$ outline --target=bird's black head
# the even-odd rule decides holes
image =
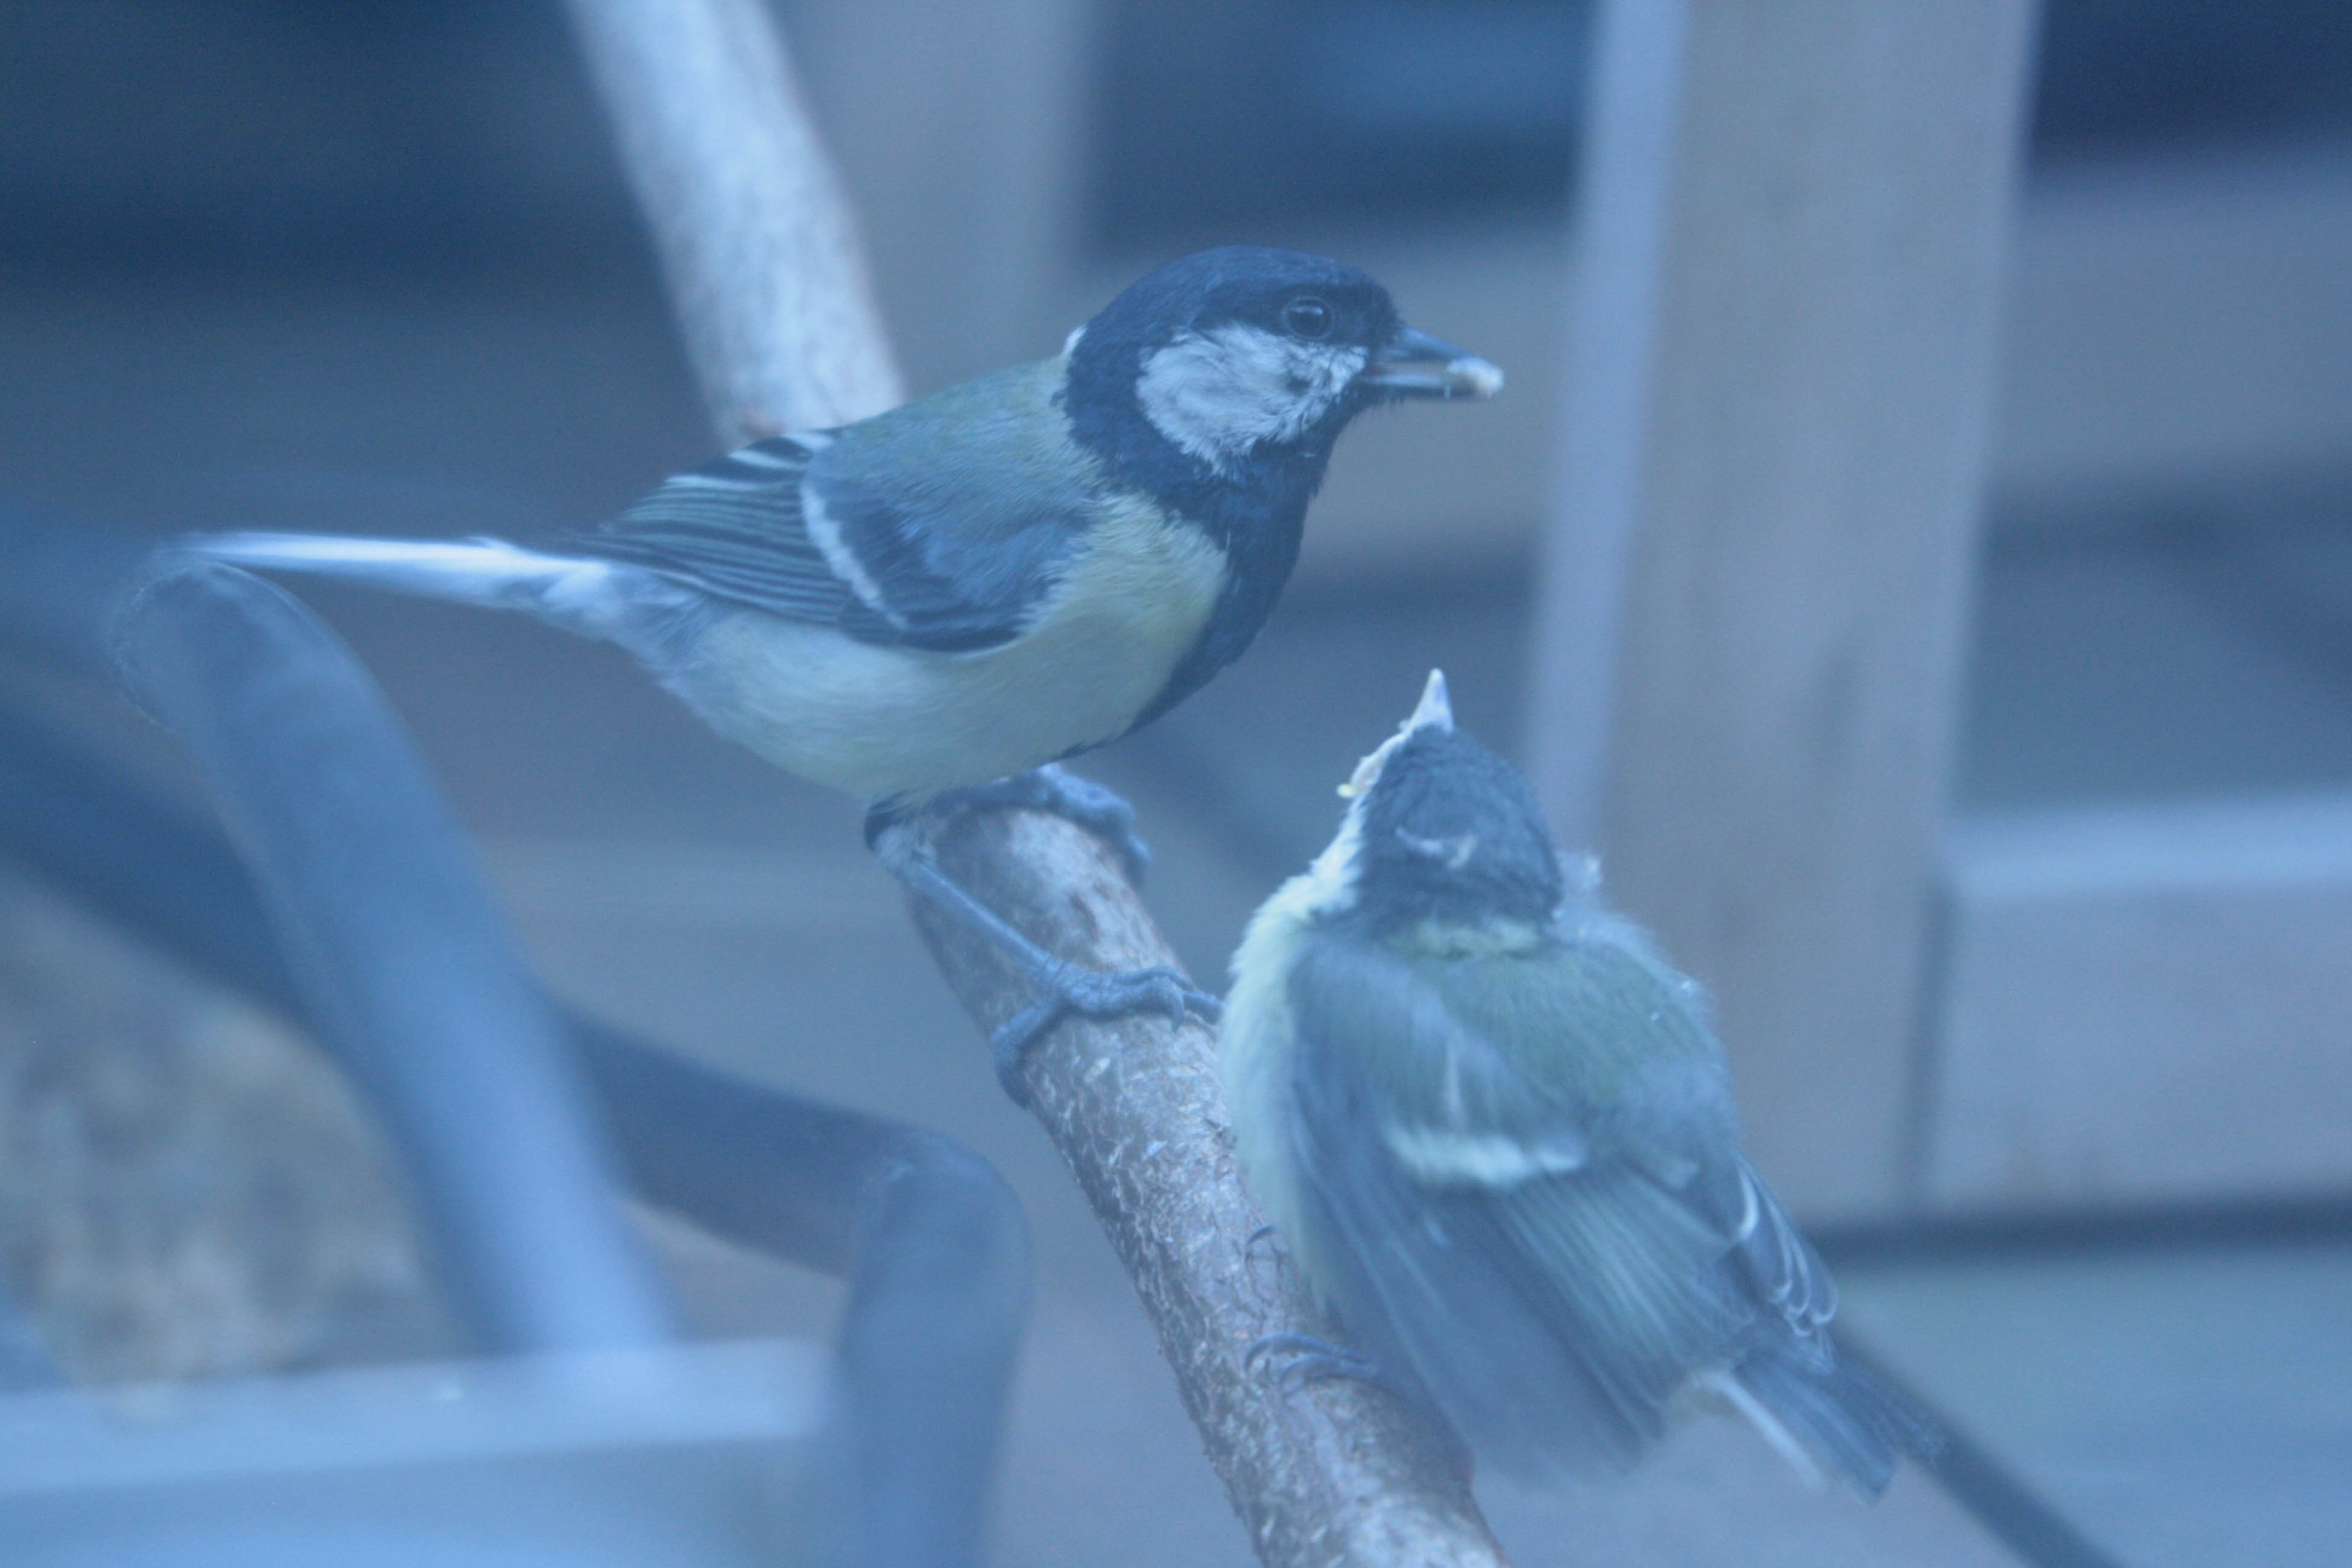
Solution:
[[[1387,291],[1363,272],[1326,258],[1239,245],[1202,252],[1170,264],[1127,289],[1070,339],[1063,397],[1072,433],[1114,483],[1141,492],[1205,532],[1227,556],[1226,583],[1207,626],[1137,723],[1150,722],[1241,654],[1263,623],[1297,560],[1306,508],[1321,483],[1335,438],[1349,419],[1370,405],[1402,397],[1490,396],[1502,384],[1496,367],[1401,324]]]
[[[1433,675],[1420,710],[1397,737],[1360,768],[1352,815],[1355,910],[1376,931],[1424,921],[1475,922],[1496,918],[1541,924],[1559,907],[1566,891],[1559,859],[1529,785],[1507,763],[1453,728],[1441,676]]]
[[[1066,404],[1077,437],[1129,483],[1180,502],[1206,487],[1302,488],[1300,504],[1318,482],[1333,440],[1350,417],[1373,404],[1406,396],[1488,396],[1501,383],[1494,367],[1402,325],[1386,289],[1357,268],[1321,257],[1235,245],[1199,253],[1163,267],[1123,291],[1073,337]]]

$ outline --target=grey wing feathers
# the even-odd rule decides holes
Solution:
[[[1552,1322],[1552,1294],[1488,1208],[1460,1192],[1432,1195],[1415,1188],[1376,1141],[1349,1129],[1364,1107],[1360,1082],[1319,1073],[1295,1106],[1293,1134],[1301,1170],[1301,1202],[1324,1244],[1325,1289],[1345,1331],[1370,1353],[1400,1392],[1433,1409],[1488,1463],[1519,1478],[1543,1479],[1555,1468],[1572,1472],[1628,1466],[1660,1433],[1661,1403],[1627,1395],[1621,1377]]]
[[[1366,995],[1394,995],[1402,970],[1369,944],[1318,936],[1294,971],[1291,991],[1298,1054],[1292,1089],[1292,1132],[1307,1202],[1333,1237],[1334,1303],[1349,1332],[1453,1425],[1489,1465],[1530,1479],[1628,1466],[1663,1433],[1669,1405],[1696,1366],[1730,1362],[1748,1316],[1719,1266],[1730,1239],[1677,1193],[1630,1160],[1601,1157],[1575,1171],[1496,1186],[1418,1183],[1380,1135],[1399,1113],[1356,1034],[1380,1025],[1356,1004]],[[1425,1005],[1409,1010],[1432,1049],[1440,1016]],[[1455,1042],[1466,1058],[1491,1058],[1464,1073],[1496,1070],[1491,1053],[1467,1037]]]
[[[1738,1161],[1738,1178],[1743,1198],[1744,1215],[1735,1233],[1739,1237],[1736,1257],[1759,1298],[1774,1306],[1799,1337],[1812,1337],[1830,1322],[1838,1308],[1835,1288],[1820,1258],[1776,1198],[1743,1157]]]
[[[1759,1336],[1732,1370],[1737,1380],[1809,1452],[1867,1496],[1878,1496],[1890,1481],[1901,1456],[1932,1462],[1942,1444],[1935,1422],[1901,1394],[1839,1352],[1827,1330],[1838,1306],[1834,1286],[1817,1254],[1760,1179],[1741,1161],[1739,1177],[1754,1205],[1755,1224],[1746,1228],[1734,1257],[1756,1296],[1777,1312],[1787,1333]]]
[[[249,564],[345,576],[403,591],[534,613],[566,628],[614,640],[661,667],[715,609],[734,604],[794,621],[834,627],[859,641],[951,652],[987,649],[1015,638],[1056,581],[1062,562],[1087,528],[1092,497],[1084,470],[1057,464],[1002,406],[1018,392],[1035,401],[1044,395],[1017,375],[950,390],[951,398],[978,405],[966,442],[945,460],[921,442],[926,422],[905,408],[848,428],[767,439],[672,478],[605,524],[556,535],[539,550],[497,542],[360,541],[306,535],[220,535],[194,542],[205,552]]]
[[[1693,1381],[1730,1373],[1819,1457],[1867,1492],[1883,1488],[1900,1451],[1920,1452],[1924,1422],[1858,1370],[1840,1363],[1824,1331],[1835,1299],[1818,1258],[1735,1148],[1635,1152],[1612,1147],[1604,1109],[1559,1106],[1564,1145],[1582,1139],[1592,1155],[1577,1168],[1479,1184],[1418,1181],[1380,1133],[1401,1114],[1362,1032],[1384,1026],[1359,1003],[1368,995],[1394,997],[1405,967],[1371,944],[1323,934],[1310,939],[1290,984],[1297,1047],[1290,1128],[1307,1206],[1328,1236],[1331,1297],[1347,1330],[1408,1389],[1438,1410],[1490,1465],[1529,1479],[1628,1465],[1664,1432],[1669,1411]],[[1450,1044],[1438,1038],[1444,1016],[1424,998],[1391,1015],[1410,1017],[1414,1047],[1456,1053],[1465,1081],[1496,1069],[1497,1054],[1465,1026]],[[1560,1094],[1557,1085],[1528,1086],[1519,1103]]]
[[[811,448],[790,437],[765,440],[672,478],[604,525],[570,536],[563,542],[605,559],[635,565],[701,592],[797,621],[831,624],[855,603],[851,586],[837,574],[806,529],[800,488],[813,454]]]
[[[1886,1489],[1903,1456],[1931,1464],[1942,1447],[1942,1435],[1930,1416],[1849,1358],[1832,1358],[1825,1363],[1780,1344],[1766,1344],[1744,1357],[1734,1371],[1738,1381],[1811,1453],[1865,1495],[1874,1499]]]
[[[583,551],[638,566],[703,592],[793,620],[832,626],[863,642],[968,652],[997,646],[1017,637],[1083,517],[1066,496],[1038,494],[980,453],[944,467],[971,493],[934,494],[917,458],[887,438],[899,422],[888,415],[842,433],[814,433],[763,441],[669,479],[610,522],[569,540]]]

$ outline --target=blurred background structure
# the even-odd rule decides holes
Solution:
[[[1095,770],[1135,796],[1160,858],[1150,900],[1197,974],[1218,975],[1247,910],[1328,837],[1335,785],[1442,663],[1465,724],[1526,760],[1605,853],[1619,897],[1717,991],[1759,1164],[1841,1247],[1855,1331],[2113,1562],[2335,1562],[2352,1525],[2352,11],[2329,0],[2044,0],[2040,8],[1695,4],[1664,189],[1726,234],[1810,234],[1836,263],[1772,298],[1822,331],[1709,332],[1789,250],[1672,247],[1657,433],[1717,391],[1796,468],[1771,532],[1709,542],[1723,488],[1636,486],[1626,516],[1685,529],[1685,574],[1629,546],[1597,742],[1560,750],[1560,683],[1582,679],[1559,585],[1587,521],[1560,436],[1573,390],[1594,12],[1564,0],[784,0],[777,7],[861,218],[899,355],[917,391],[1046,351],[1120,285],[1170,254],[1234,237],[1338,253],[1389,281],[1416,321],[1503,363],[1512,386],[1496,405],[1362,426],[1341,446],[1291,595],[1252,656]],[[708,452],[698,401],[559,9],[540,0],[0,0],[0,489],[141,526],[514,533],[596,517]],[[389,687],[480,847],[541,972],[568,1001],[768,1081],[955,1131],[1006,1171],[1036,1223],[1040,1294],[995,1534],[1005,1563],[1244,1561],[1118,1272],[1043,1140],[1010,1105],[857,839],[853,809],[724,748],[611,655],[500,618],[320,589],[313,596]],[[1874,1516],[1788,1491],[1732,1435],[1694,1436],[1629,1491],[1496,1508],[1521,1562],[1710,1561],[1730,1518],[1791,1520],[1746,1561],[2013,1561],[1913,1479]],[[663,1257],[700,1332],[823,1331],[835,1289],[661,1222]],[[70,913],[0,887],[0,1087],[13,1116],[50,1078],[28,1027]],[[174,788],[179,763],[114,700],[33,665],[5,667],[5,693]],[[1849,485],[1855,455],[1801,443],[1854,407],[1945,464],[1922,510]],[[281,1313],[153,1343],[158,1369],[209,1367],[243,1333],[267,1365],[333,1358],[339,1330]],[[354,1176],[355,1242],[331,1283],[395,1304],[415,1290],[401,1233]],[[1893,331],[1930,359],[1917,384],[1869,379]],[[1835,374],[1759,355],[1845,334]],[[423,1307],[369,1341],[388,1354],[439,1332]],[[1969,279],[1933,275],[1938,233],[1977,248]],[[1747,680],[1800,642],[1799,679]],[[1759,115],[1782,134],[1737,163]],[[1820,636],[1861,606],[1869,636]]]

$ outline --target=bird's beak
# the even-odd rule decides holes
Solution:
[[[1356,384],[1391,397],[1465,398],[1484,399],[1495,395],[1504,385],[1503,373],[1495,364],[1414,328],[1400,326],[1389,341],[1375,352],[1363,371],[1355,377]]]
[[[1449,731],[1454,727],[1447,687],[1442,670],[1433,668],[1416,708],[1397,732],[1360,762],[1353,776],[1338,790],[1342,797],[1351,799],[1369,792],[1379,777],[1389,756],[1412,735],[1423,729],[1432,727]]]
[[[1424,728],[1434,727],[1450,731],[1454,727],[1448,688],[1442,670],[1433,668],[1427,679],[1423,692],[1414,710],[1402,726],[1402,733],[1409,734]]]

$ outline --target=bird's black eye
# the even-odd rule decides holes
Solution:
[[[1316,297],[1302,297],[1287,302],[1283,310],[1283,324],[1289,332],[1301,339],[1318,341],[1328,337],[1333,328],[1333,311],[1327,302]]]

